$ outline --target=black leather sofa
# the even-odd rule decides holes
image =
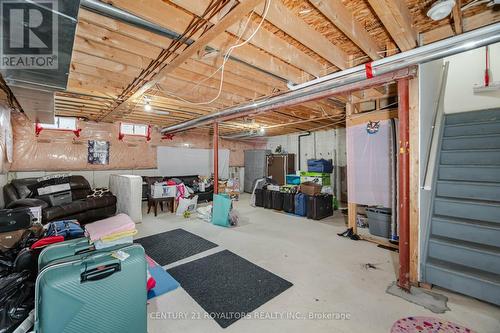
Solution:
[[[190,175],[188,176],[170,176],[166,177],[162,176],[157,176],[153,177],[147,176],[143,176],[143,200],[147,200],[150,193],[151,185],[157,182],[165,181],[174,178],[180,179],[187,187],[193,188],[193,182],[198,179],[198,175]],[[211,186],[206,188],[204,192],[195,191],[195,195],[198,195],[198,203],[213,201],[213,187]]]
[[[37,182],[37,178],[13,179],[10,184],[5,185],[3,189],[5,204],[6,208],[42,206],[42,221],[44,224],[54,220],[69,219],[77,219],[82,225],[91,222],[106,218],[115,215],[116,211],[116,197],[113,195],[105,195],[101,197],[87,197],[92,191],[90,184],[83,176],[74,175],[69,177],[71,193],[73,202],[56,206],[51,206],[50,203],[37,197],[29,198],[31,191],[29,187]]]

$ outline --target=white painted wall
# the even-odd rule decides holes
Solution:
[[[485,93],[473,94],[473,88],[475,85],[480,86],[484,84],[485,61],[485,47],[466,52],[443,59],[450,62],[447,86],[445,97],[445,113],[454,113],[500,107],[500,90]],[[490,45],[490,82],[500,82],[500,43]]]
[[[318,159],[322,158],[327,159],[334,159],[335,150],[337,153],[338,166],[346,166],[346,133],[344,128],[340,128],[335,130],[331,130],[312,132],[310,136],[301,137],[301,166],[298,165],[298,134],[294,134],[278,136],[268,138],[267,144],[267,148],[274,152],[277,146],[281,145],[283,150],[287,152],[296,154],[296,170],[307,170],[307,159]]]

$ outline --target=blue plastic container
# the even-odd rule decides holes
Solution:
[[[291,174],[290,175],[286,175],[286,184],[291,185],[300,185],[301,180],[299,175]]]
[[[318,159],[320,160],[318,160],[311,159],[307,161],[308,168],[308,172],[309,172],[332,173],[333,169],[333,165],[332,160]]]

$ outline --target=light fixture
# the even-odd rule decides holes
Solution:
[[[152,110],[152,107],[149,102],[146,102],[145,106],[144,104],[144,110],[149,112],[150,111]]]
[[[428,17],[435,21],[438,21],[445,18],[450,15],[453,9],[453,8],[456,4],[456,0],[437,0],[431,7],[428,11],[427,14]]]
[[[265,128],[264,127],[260,127],[259,132],[261,135],[265,134]]]

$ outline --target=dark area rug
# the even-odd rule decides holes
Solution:
[[[161,266],[167,265],[218,246],[218,245],[183,229],[176,229],[142,238],[137,239],[133,242],[141,244],[144,248],[147,255],[148,255]]]
[[[178,266],[168,270],[168,273],[172,275],[196,302],[223,328],[227,327],[289,288],[293,285],[293,284],[229,251],[225,250]]]

